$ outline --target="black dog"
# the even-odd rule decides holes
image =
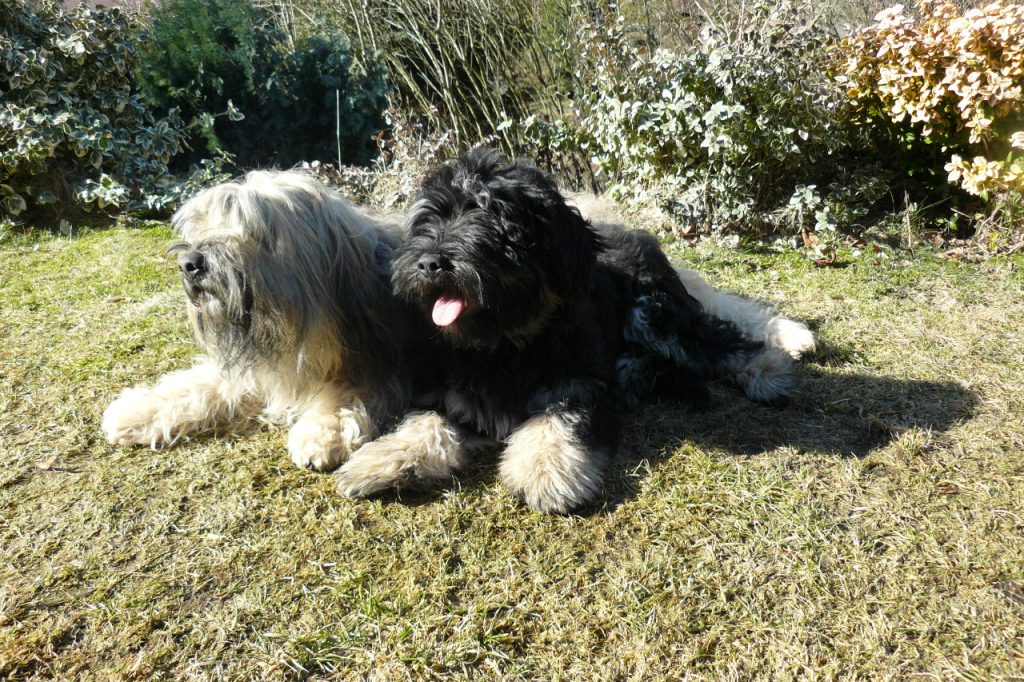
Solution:
[[[660,383],[687,394],[701,393],[705,379],[733,369],[762,345],[744,338],[732,324],[710,317],[688,293],[655,240],[647,233],[610,228],[598,232],[562,197],[551,177],[528,165],[510,164],[496,151],[476,149],[428,176],[408,219],[408,232],[392,263],[395,294],[419,307],[434,329],[421,348],[419,373],[429,411],[412,415],[395,432],[362,447],[339,471],[339,487],[347,495],[366,495],[416,479],[443,479],[466,463],[466,436],[477,435],[504,444],[499,473],[504,484],[530,506],[548,513],[565,513],[593,499],[601,485],[606,462],[618,445],[625,405]]]

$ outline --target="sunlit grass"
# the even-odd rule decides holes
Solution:
[[[706,411],[664,402],[645,405],[634,415],[600,503],[580,517],[548,518],[516,504],[493,480],[493,463],[484,460],[449,490],[360,502],[336,496],[330,477],[293,468],[280,430],[196,440],[163,452],[108,447],[99,435],[99,415],[119,389],[186,365],[193,356],[172,264],[162,258],[170,230],[157,226],[0,245],[0,641],[0,679],[682,679],[1011,679],[1024,673],[1024,316],[1024,262],[1018,259],[965,265],[926,255],[860,260],[845,268],[819,269],[795,255],[670,248],[670,256],[705,272],[715,283],[772,301],[816,326],[823,345],[795,401],[784,410],[753,406],[728,387],[717,387]]]

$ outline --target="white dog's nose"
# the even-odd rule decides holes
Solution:
[[[184,276],[190,279],[194,279],[204,273],[206,269],[205,257],[198,251],[190,251],[178,257],[178,265],[180,270]]]

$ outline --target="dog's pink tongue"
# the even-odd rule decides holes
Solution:
[[[439,326],[447,326],[455,322],[462,313],[465,307],[465,301],[457,298],[452,298],[440,297],[435,302],[432,313],[432,318],[434,323]]]

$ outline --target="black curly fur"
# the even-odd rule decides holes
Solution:
[[[419,358],[427,405],[442,411],[453,424],[496,440],[505,439],[529,417],[546,412],[563,416],[575,428],[575,438],[601,466],[619,443],[624,405],[656,387],[659,376],[685,395],[699,394],[725,356],[753,346],[732,325],[709,317],[687,292],[654,238],[643,232],[608,228],[598,232],[563,198],[550,176],[526,164],[509,162],[497,151],[477,148],[428,175],[408,219],[407,234],[394,259],[392,280],[397,295],[420,309],[426,322],[438,297],[464,300],[464,312],[450,325],[432,326]]]

